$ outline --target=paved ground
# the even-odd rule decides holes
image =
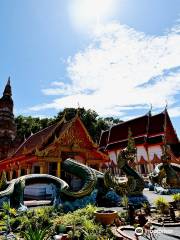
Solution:
[[[175,227],[165,227],[164,229],[157,226],[154,227],[157,229],[159,228],[161,231],[167,233],[165,234],[161,233],[155,234],[156,238],[152,238],[152,240],[171,240],[180,239],[180,228],[179,226]],[[151,205],[155,205],[154,204],[155,199],[159,197],[160,196],[164,197],[168,202],[173,201],[172,196],[173,195],[160,195],[148,190],[149,189],[145,189],[144,192],[144,194],[147,198]],[[109,209],[118,211],[122,211],[122,208],[120,207],[114,207],[112,208],[106,208]],[[140,237],[139,240],[143,240],[146,238]],[[167,234],[170,233],[170,235]]]
[[[48,205],[52,202],[48,200],[30,200],[28,201],[24,201],[24,205],[28,207],[35,206],[41,206]]]
[[[145,196],[146,196],[148,200],[151,205],[155,205],[154,204],[155,199],[159,197],[160,196],[162,196],[164,198],[169,202],[173,201],[172,196],[173,195],[163,195],[157,194],[152,191],[149,191],[147,188],[143,190],[145,191],[143,192]]]

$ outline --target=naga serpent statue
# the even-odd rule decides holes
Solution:
[[[66,159],[62,164],[63,170],[76,176],[80,178],[83,184],[82,188],[78,191],[72,191],[68,184],[63,180],[57,177],[51,175],[45,174],[31,174],[22,176],[16,179],[14,179],[7,183],[4,190],[0,192],[0,205],[2,205],[3,201],[8,200],[11,206],[17,208],[23,205],[24,194],[24,190],[25,186],[37,183],[44,183],[51,184],[55,185],[56,189],[55,197],[57,203],[59,198],[68,199],[72,199],[81,198],[90,194],[95,189],[97,182],[97,176],[103,177],[101,173],[87,166],[77,162],[71,159]]]
[[[164,188],[168,189],[173,188],[180,189],[180,167],[179,165],[174,163],[170,163],[170,159],[169,150],[167,145],[165,145],[163,150],[163,154],[161,158],[162,162],[156,166],[154,170],[150,175],[150,179],[153,184],[156,183],[163,187]]]
[[[125,195],[130,195],[128,196],[135,195],[141,195],[143,191],[144,187],[144,181],[142,177],[131,167],[129,166],[128,161],[133,162],[136,156],[136,150],[134,149],[128,149],[128,147],[127,147],[119,153],[118,158],[118,166],[125,174],[127,178],[127,180],[120,180],[112,175],[110,170],[107,170],[104,177],[105,185],[114,189],[120,196]]]
[[[114,183],[113,178],[108,172],[108,171],[104,174],[83,164],[77,162],[71,159],[66,159],[62,164],[62,169],[67,172],[76,176],[82,180],[82,188],[78,191],[72,191],[67,183],[61,179],[51,175],[45,174],[31,174],[20,177],[12,180],[8,182],[4,190],[0,192],[0,203],[8,199],[10,203],[11,207],[19,208],[24,202],[24,192],[25,186],[37,183],[44,183],[51,184],[55,185],[56,189],[55,194],[55,198],[54,202],[59,203],[60,198],[64,200],[69,199],[73,199],[82,198],[91,194],[94,189],[102,188],[105,189],[105,192],[113,188],[118,194],[122,195],[126,193],[130,195],[134,194],[138,194],[142,193],[144,186],[142,178],[128,165],[127,160],[127,153],[125,149],[119,157],[119,165],[122,170],[126,173],[128,180],[127,182]],[[133,156],[128,155],[128,159]],[[123,158],[120,162],[120,157]]]

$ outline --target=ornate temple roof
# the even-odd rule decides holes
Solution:
[[[15,152],[14,155],[14,156],[18,156],[24,154],[26,150],[27,152],[32,151],[36,149],[37,147],[42,145],[47,137],[51,135],[56,128],[57,127],[57,123],[55,124],[50,126],[34,134],[33,134],[27,138],[28,139],[24,141]]]
[[[77,120],[78,124],[82,127],[83,131],[87,137],[87,147],[90,146],[92,152],[94,148],[97,152],[97,147],[88,133],[82,122],[79,117],[78,115],[71,120],[67,122],[64,117],[59,122],[44,129],[32,135],[26,140],[22,143],[20,147],[16,150],[13,156],[16,157],[25,154],[30,154],[34,153],[38,150],[38,151],[42,151],[47,148],[54,144],[57,141],[61,142],[60,138],[61,139],[64,135],[65,137],[62,141],[61,145],[65,145],[78,144],[80,143],[83,144],[84,139],[81,139],[81,136],[77,137],[74,136],[74,132],[72,132],[72,128],[71,127],[76,120]],[[76,131],[78,135],[79,133],[79,129],[74,129],[73,131]],[[101,155],[103,153],[99,152],[98,155],[100,154]],[[71,143],[69,142],[72,141]],[[95,157],[95,152],[94,155]]]
[[[132,133],[132,137],[134,138],[136,144],[142,144],[146,142],[150,144],[151,143],[159,143],[163,141],[163,138],[166,133],[167,143],[172,144],[178,144],[179,140],[176,133],[174,129],[168,113],[166,109],[162,112],[158,114],[152,116],[151,113],[149,113],[143,116],[120,123],[111,127],[109,130],[102,132],[99,144],[100,146],[100,150],[107,150],[121,148],[126,147],[127,142],[128,138],[128,129],[130,128]]]
[[[128,129],[130,126],[132,133],[133,138],[138,137],[146,136],[147,134],[147,130],[148,116],[146,115],[135,119],[134,119],[124,122],[123,122],[111,127],[111,131],[110,129],[108,141],[109,143],[123,141],[121,140],[126,140],[128,137]]]

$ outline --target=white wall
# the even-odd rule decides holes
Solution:
[[[110,153],[109,151],[109,156],[111,160],[115,163],[117,163],[116,154],[116,152],[115,151],[111,151]]]
[[[149,156],[150,160],[153,160],[154,156],[155,153],[158,157],[159,158],[161,158],[162,154],[162,150],[160,145],[155,145],[157,146],[152,146],[148,147]]]
[[[137,146],[137,159],[139,162],[142,156],[144,156],[142,157],[146,160],[148,160],[147,153],[147,152],[144,146]]]

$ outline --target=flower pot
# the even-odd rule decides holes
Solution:
[[[68,234],[62,234],[58,235],[55,235],[54,238],[56,240],[68,240],[69,238],[68,239]]]
[[[117,216],[117,211],[107,210],[108,211],[102,210],[98,210],[100,211],[95,211],[95,213],[96,221],[97,221],[104,225],[109,225],[113,224],[115,219],[116,219],[118,215]]]

